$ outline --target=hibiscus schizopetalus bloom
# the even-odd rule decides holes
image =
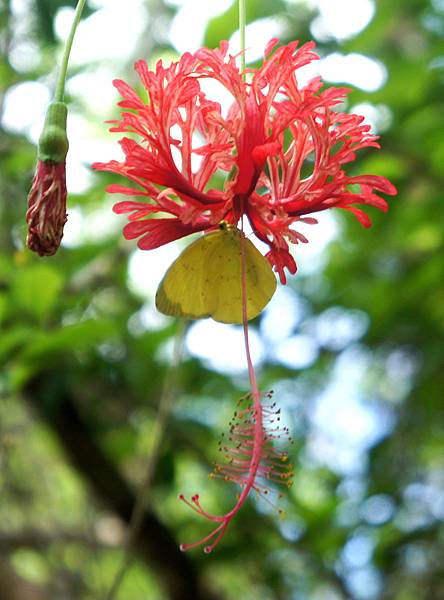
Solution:
[[[317,223],[312,214],[334,207],[349,210],[366,228],[372,223],[363,208],[370,205],[385,211],[388,204],[378,193],[396,194],[395,188],[386,178],[374,175],[346,175],[345,166],[354,160],[358,149],[380,146],[361,116],[344,113],[337,109],[347,96],[347,88],[324,88],[320,77],[303,86],[298,84],[298,69],[319,57],[313,52],[314,42],[309,42],[298,48],[297,41],[277,48],[277,39],[267,45],[263,64],[257,69],[247,69],[245,81],[233,57],[228,55],[228,43],[223,41],[218,49],[203,48],[192,54],[187,53],[166,68],[160,60],[153,72],[142,59],[134,65],[148,98],[142,98],[125,82],[115,79],[114,84],[124,99],[118,104],[123,110],[121,120],[112,121],[111,131],[134,134],[137,140],[124,137],[120,142],[125,160],[92,165],[97,169],[124,175],[135,187],[113,184],[107,188],[109,192],[140,197],[141,201],[121,201],[114,205],[114,212],[130,214],[123,233],[127,239],[139,238],[138,245],[141,249],[152,249],[195,232],[214,229],[222,220],[235,226],[245,215],[256,237],[269,246],[267,257],[282,282],[286,282],[285,268],[291,273],[296,273],[296,265],[288,244],[308,241],[297,229],[298,222]],[[215,80],[231,94],[232,104],[225,112],[217,101],[207,98],[203,89],[207,79]],[[225,175],[224,189],[214,189],[215,175]]]
[[[346,168],[360,149],[379,146],[362,117],[341,112],[338,108],[349,92],[344,88],[324,88],[319,77],[302,87],[298,82],[298,69],[318,58],[313,51],[314,43],[308,43],[299,48],[296,41],[280,48],[274,39],[267,46],[262,67],[240,72],[233,57],[228,55],[228,43],[223,41],[217,50],[202,49],[193,54],[187,53],[166,68],[160,60],[152,72],[143,60],[134,65],[147,96],[143,98],[124,81],[113,82],[123,98],[119,105],[123,110],[120,120],[112,121],[111,131],[131,134],[120,141],[125,159],[92,165],[97,169],[123,175],[134,185],[111,184],[107,191],[140,199],[117,202],[114,207],[115,213],[129,213],[123,233],[127,239],[139,238],[138,247],[149,250],[196,232],[214,231],[222,224],[227,231],[248,219],[255,236],[269,247],[266,256],[282,283],[286,283],[286,271],[296,273],[296,263],[290,251],[290,244],[308,241],[297,229],[298,222],[315,224],[313,214],[334,207],[348,210],[367,228],[371,223],[363,208],[370,205],[385,211],[388,204],[378,193],[393,195],[397,191],[387,179],[374,175],[347,175]],[[286,454],[273,449],[273,440],[288,433],[278,427],[279,411],[274,404],[262,402],[251,359],[248,340],[247,289],[248,258],[243,234],[240,238],[242,293],[242,319],[251,389],[247,406],[240,409],[231,425],[228,441],[221,446],[228,464],[217,466],[213,475],[238,484],[242,490],[233,508],[224,515],[214,515],[204,510],[197,495],[184,502],[216,525],[213,531],[197,542],[181,545],[184,550],[203,544],[209,553],[217,544],[252,490],[267,496],[269,482],[291,483],[292,468],[286,464]],[[232,97],[228,110],[204,94],[209,79],[216,82]],[[183,316],[198,314],[192,305],[189,310],[181,309]],[[222,234],[208,238],[207,242],[222,239]],[[181,264],[182,273],[195,264]],[[174,309],[167,314],[182,314]],[[225,184],[217,186],[222,176]]]

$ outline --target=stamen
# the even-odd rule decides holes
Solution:
[[[225,463],[215,463],[213,471],[208,475],[212,479],[220,479],[237,484],[242,490],[233,509],[224,515],[214,515],[207,512],[201,507],[199,495],[193,495],[188,501],[182,493],[178,498],[200,515],[213,522],[218,524],[212,532],[195,542],[181,545],[181,550],[188,550],[204,544],[204,553],[210,553],[223,537],[231,521],[245,501],[250,491],[253,490],[271,506],[282,519],[283,509],[277,508],[270,496],[274,485],[284,485],[289,488],[293,483],[294,468],[288,460],[288,452],[279,450],[273,446],[273,441],[282,438],[290,440],[287,427],[268,429],[269,423],[273,424],[280,414],[275,402],[263,406],[261,412],[254,409],[254,401],[251,394],[247,394],[238,401],[238,407],[229,424],[229,436],[222,434],[219,443],[219,452],[223,453]],[[257,418],[258,413],[263,418],[259,430]],[[266,399],[271,399],[271,393],[263,394]],[[277,494],[278,499],[283,494]],[[213,539],[211,544],[206,544]]]

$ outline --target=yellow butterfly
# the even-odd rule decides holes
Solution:
[[[156,295],[156,306],[159,311],[167,315],[192,319],[211,317],[217,321],[225,323],[242,323],[241,245],[241,238],[245,248],[246,271],[247,313],[248,320],[257,316],[269,302],[276,290],[276,280],[269,262],[244,235],[240,230],[222,223],[219,230],[207,234],[190,244],[173,263],[166,273],[158,288]]]

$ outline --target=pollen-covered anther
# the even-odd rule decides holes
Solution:
[[[241,490],[237,498],[236,506],[225,515],[220,516],[210,514],[203,510],[196,493],[189,502],[181,494],[180,499],[201,515],[217,524],[211,533],[197,542],[180,547],[185,550],[202,544],[206,553],[211,552],[224,534],[229,524],[244,502],[251,490],[264,499],[280,516],[283,512],[275,506],[273,499],[283,497],[280,493],[271,494],[275,484],[290,487],[294,473],[292,465],[288,461],[288,452],[275,448],[272,442],[284,438],[288,439],[288,428],[273,425],[280,418],[281,412],[276,406],[276,402],[270,403],[271,394],[265,394],[266,403],[253,405],[255,400],[248,394],[241,399],[229,425],[229,436],[220,440],[218,448],[223,454],[226,462],[222,464],[216,462],[209,478],[213,479],[217,478],[238,484]],[[206,544],[212,539],[211,545]]]

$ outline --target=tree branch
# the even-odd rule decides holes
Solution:
[[[132,491],[120,473],[107,458],[86,427],[77,410],[75,402],[61,380],[60,374],[47,372],[37,376],[27,384],[25,391],[29,401],[55,432],[69,459],[78,471],[82,474],[101,501],[109,506],[124,522],[129,523],[135,497]],[[208,589],[204,589],[198,580],[195,570],[188,556],[180,551],[178,545],[169,531],[152,511],[145,510],[138,536],[134,542],[134,547],[140,558],[157,574],[172,600],[216,600],[216,595]]]

